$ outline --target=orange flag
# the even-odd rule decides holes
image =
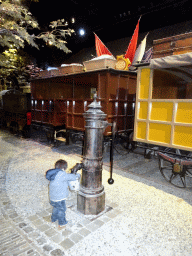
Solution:
[[[113,54],[108,50],[108,49],[99,38],[94,32],[95,38],[95,42],[97,57],[98,57],[104,54],[111,55]]]
[[[127,58],[130,60],[131,64],[134,58],[135,53],[137,45],[138,35],[139,31],[139,27],[140,17],[139,19],[135,29],[134,33],[129,44],[126,54],[125,53],[125,58]]]

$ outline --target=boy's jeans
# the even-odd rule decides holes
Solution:
[[[56,201],[58,202],[50,201],[50,203],[53,207],[51,219],[52,222],[55,222],[57,219],[60,226],[64,225],[68,223],[65,218],[66,206],[65,200],[61,200],[63,201]]]

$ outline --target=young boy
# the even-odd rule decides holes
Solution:
[[[55,164],[55,169],[51,169],[46,172],[46,177],[50,182],[49,187],[49,191],[50,203],[53,207],[51,219],[52,223],[58,220],[59,228],[60,229],[64,227],[67,223],[65,216],[66,209],[66,205],[65,201],[68,196],[69,193],[68,188],[68,182],[71,181],[75,181],[78,177],[74,174],[70,174],[65,172],[68,166],[67,162],[65,160],[59,159]]]

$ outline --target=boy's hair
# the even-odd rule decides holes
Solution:
[[[67,162],[64,160],[61,159],[59,160],[55,163],[55,168],[58,169],[62,169],[66,170],[68,166]]]

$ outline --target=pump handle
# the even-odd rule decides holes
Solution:
[[[112,178],[113,168],[113,156],[114,142],[116,130],[116,122],[113,122],[112,125],[112,134],[110,148],[110,179],[109,177],[108,182],[110,185],[114,183],[114,179]]]

